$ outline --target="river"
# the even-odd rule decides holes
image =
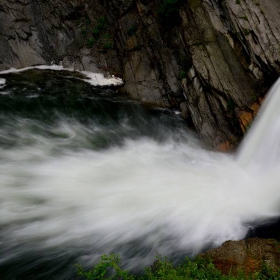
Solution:
[[[228,239],[235,240],[244,238],[250,230],[266,221],[280,216],[279,167],[278,163],[268,172],[248,168],[249,163],[233,154],[225,154],[209,150],[200,141],[194,132],[188,128],[178,112],[145,106],[121,96],[118,91],[102,87],[95,87],[66,71],[58,71],[31,69],[25,72],[0,74],[0,270],[0,279],[75,279],[76,262],[89,269],[103,254],[113,252],[121,254],[125,268],[135,269],[151,264],[157,253],[179,260],[185,255],[193,256],[206,248],[217,246]]]

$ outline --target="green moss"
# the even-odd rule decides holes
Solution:
[[[179,76],[180,81],[181,80],[187,77],[187,72],[183,71],[180,71]]]
[[[105,17],[100,17],[97,22],[96,28],[100,30],[104,30],[105,27],[107,23]]]
[[[94,38],[89,38],[86,43],[86,45],[88,48],[92,48],[93,47],[95,42]]]
[[[133,24],[127,31],[127,35],[130,36],[132,36],[137,32],[138,28],[136,24]]]
[[[110,41],[106,41],[105,43],[104,41],[103,47],[104,51],[107,51],[113,48],[113,43]]]
[[[108,32],[109,32],[109,28],[106,20],[105,17],[99,17],[95,23],[89,22],[88,21],[85,17],[80,25],[81,27],[81,35],[76,41],[76,45],[78,48],[82,48],[86,46],[87,48],[91,48],[96,47],[94,48],[100,51],[105,52],[113,48],[114,44],[113,40]]]
[[[101,51],[106,52],[111,49],[113,48],[114,44],[112,37],[111,38],[110,34],[106,33],[106,35],[105,33],[101,39],[100,37],[100,45]]]
[[[96,38],[100,37],[102,33],[106,28],[107,22],[106,24],[106,19],[104,17],[100,17],[102,18],[99,18],[93,30],[92,31],[93,36]]]
[[[249,21],[247,16],[240,17],[242,18],[242,19],[248,22]]]
[[[245,36],[249,36],[251,32],[251,30],[247,29],[243,29],[243,34],[244,32]]]

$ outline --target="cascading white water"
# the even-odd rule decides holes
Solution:
[[[209,246],[217,246],[229,239],[235,240],[244,238],[250,227],[262,223],[268,219],[280,216],[280,175],[278,171],[255,175],[243,166],[256,164],[252,159],[263,142],[271,139],[252,142],[260,134],[259,127],[267,127],[263,122],[274,96],[265,109],[264,116],[260,117],[242,148],[237,159],[232,155],[218,153],[205,150],[199,141],[181,124],[177,116],[168,117],[163,114],[145,112],[137,105],[123,109],[126,105],[105,92],[98,95],[77,96],[73,103],[66,95],[61,108],[55,108],[61,101],[52,95],[42,96],[42,87],[25,89],[29,84],[25,82],[21,94],[16,93],[20,87],[9,87],[9,79],[16,78],[7,76],[7,86],[2,97],[6,101],[0,103],[0,178],[0,273],[2,266],[7,279],[34,270],[39,275],[37,267],[41,267],[41,275],[60,275],[58,279],[70,279],[68,267],[64,272],[60,267],[61,263],[91,265],[101,254],[113,252],[122,254],[128,268],[151,264],[156,252],[169,256],[192,255]],[[264,144],[266,156],[271,152],[272,144]],[[41,265],[51,260],[57,262],[46,268]],[[277,95],[279,81],[270,94]],[[50,91],[55,89],[51,84]],[[14,268],[9,270],[6,266]],[[80,110],[80,114],[74,112]]]
[[[279,167],[280,161],[280,112],[280,79],[278,79],[269,92],[266,99],[263,104],[257,117],[241,145],[238,154],[238,161],[240,165],[248,167],[255,170],[258,169],[271,171]]]
[[[4,79],[0,79],[0,89],[4,87],[5,86],[6,80]]]

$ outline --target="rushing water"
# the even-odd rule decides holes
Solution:
[[[217,246],[226,240],[244,238],[250,229],[268,219],[280,216],[280,195],[279,188],[280,176],[276,169],[268,173],[248,171],[247,164],[241,163],[233,155],[223,154],[206,150],[197,138],[175,112],[148,108],[127,100],[111,90],[96,88],[70,76],[65,72],[58,72],[29,70],[21,73],[0,75],[2,83],[0,90],[0,272],[0,279],[76,279],[74,264],[79,263],[89,268],[102,254],[112,252],[121,253],[126,267],[133,268],[151,264],[156,252],[176,258],[185,255],[193,255],[210,246]]]

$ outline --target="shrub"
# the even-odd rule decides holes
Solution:
[[[115,280],[113,279],[133,280],[134,278],[135,277],[129,275],[126,271],[121,269],[119,265],[120,261],[120,256],[112,253],[109,256],[105,255],[101,256],[101,260],[100,261],[93,269],[89,271],[85,271],[82,266],[78,265],[77,264],[78,270],[78,275],[84,277],[88,280],[95,280],[108,279]]]
[[[124,270],[120,267],[120,256],[113,253],[109,255],[102,255],[99,263],[91,270],[85,271],[83,267],[77,264],[78,270],[78,275],[83,277],[88,280],[149,280],[210,280],[262,280],[266,279],[275,280],[280,279],[280,272],[271,269],[267,264],[263,263],[260,271],[250,275],[246,275],[243,271],[238,271],[237,275],[223,275],[214,265],[209,259],[198,258],[193,261],[187,258],[183,263],[176,267],[166,258],[157,255],[156,260],[152,265],[145,270],[142,276],[130,274],[128,271]]]

